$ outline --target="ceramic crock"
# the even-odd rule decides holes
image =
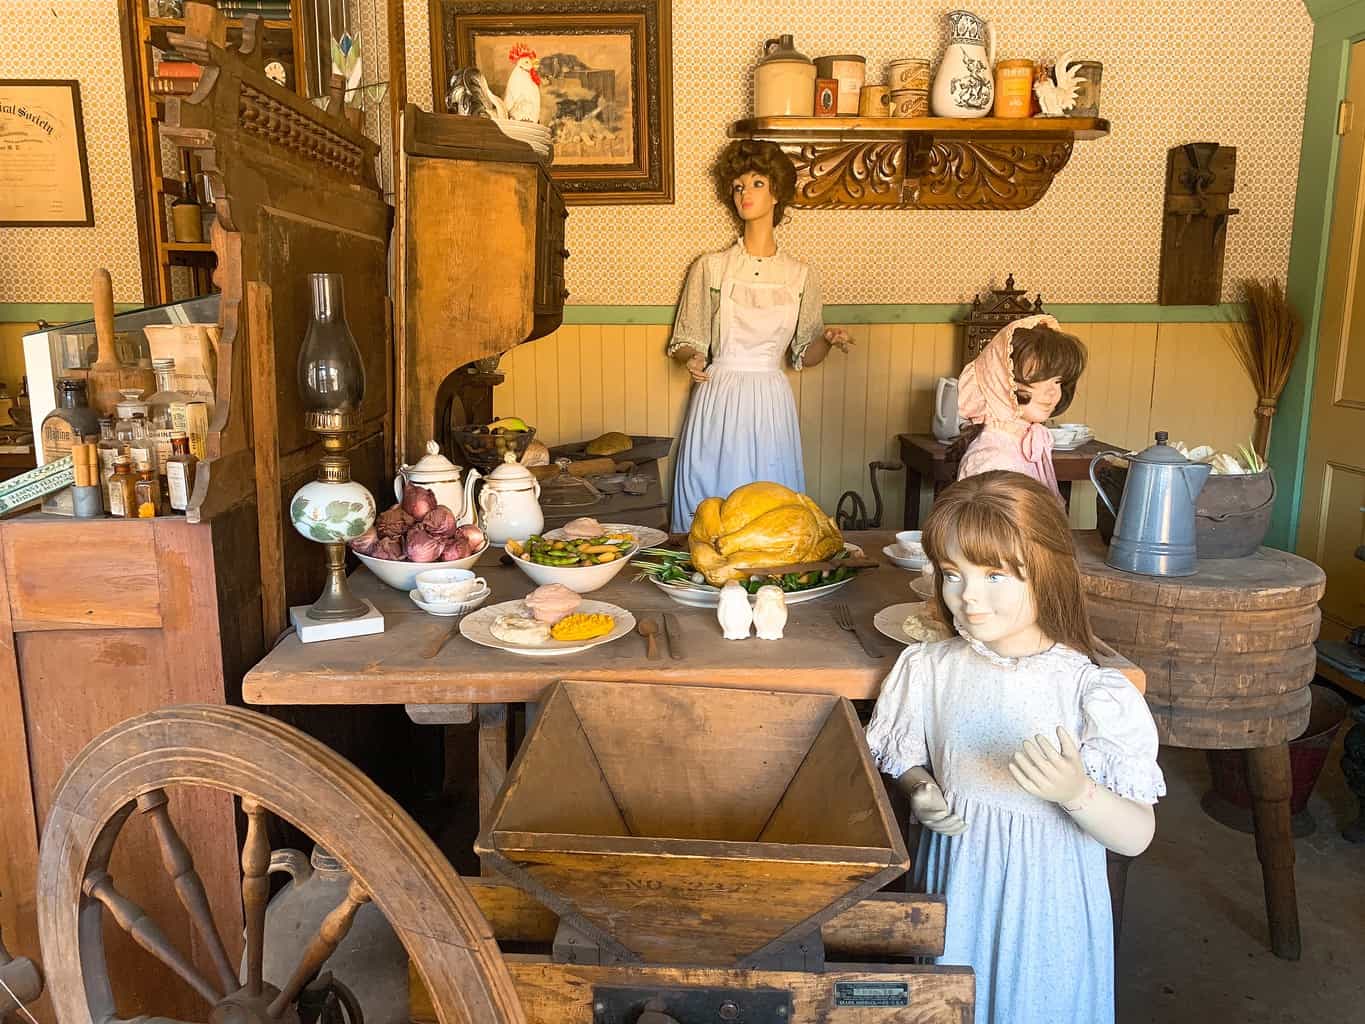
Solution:
[[[795,50],[792,35],[783,35],[778,38],[767,40],[764,45],[765,56],[756,66],[754,74],[754,117],[783,116],[812,116],[814,110],[816,67],[810,59]]]

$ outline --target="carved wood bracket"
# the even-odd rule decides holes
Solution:
[[[990,120],[980,128],[964,128],[961,121],[943,119],[886,120],[769,118],[738,122],[730,130],[733,137],[763,139],[778,143],[794,162],[797,172],[796,208],[971,209],[1012,210],[1032,206],[1045,194],[1057,173],[1067,165],[1076,138],[1098,137],[1108,131],[1106,122],[1092,120],[1083,128],[1073,119],[1040,125]],[[1012,132],[1006,125],[1028,125]]]

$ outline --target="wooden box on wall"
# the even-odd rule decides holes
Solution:
[[[547,335],[559,327],[568,293],[564,285],[566,207],[545,166],[529,146],[506,136],[489,119],[423,112],[409,104],[404,115],[404,145],[400,207],[403,211],[400,282],[395,291],[403,297],[404,344],[400,352],[397,409],[402,411],[397,448],[404,461],[417,461],[427,440],[439,435],[437,394],[443,381],[460,366],[502,353],[518,343]]]

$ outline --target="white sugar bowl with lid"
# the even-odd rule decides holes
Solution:
[[[431,490],[438,504],[445,506],[455,515],[458,526],[474,523],[475,513],[472,497],[475,482],[480,478],[478,471],[471,468],[467,477],[462,483],[462,470],[442,454],[438,442],[431,440],[426,443],[426,454],[413,465],[402,465],[394,481],[395,499],[401,502],[407,484],[416,484]]]
[[[522,540],[544,530],[544,517],[539,504],[540,484],[527,468],[519,463],[515,453],[508,452],[503,463],[485,477],[477,501],[483,520],[483,529],[491,544],[503,545],[510,539]]]

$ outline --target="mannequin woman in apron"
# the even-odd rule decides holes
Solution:
[[[718,191],[744,229],[741,238],[727,250],[701,255],[689,269],[667,353],[686,368],[695,382],[678,452],[672,502],[672,529],[677,532],[689,531],[696,506],[707,497],[725,497],[738,486],[763,480],[775,482],[804,493],[803,456],[795,401],[782,369],[787,358],[797,370],[820,363],[834,346],[846,352],[851,342],[844,330],[824,328],[819,283],[809,266],[778,250],[773,231],[795,193],[795,167],[774,143],[737,140],[725,148],[713,171]]]

